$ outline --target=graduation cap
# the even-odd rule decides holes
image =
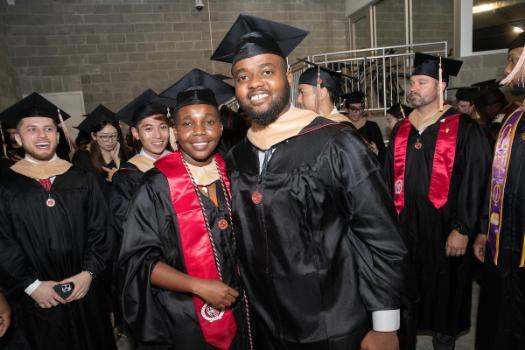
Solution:
[[[442,73],[442,81],[449,83],[448,82],[450,76],[457,76],[463,63],[462,61],[453,59],[416,52],[414,58],[414,69],[411,75],[424,75],[429,76],[439,81],[439,70],[441,67]]]
[[[517,48],[521,48],[525,47],[525,32],[523,32],[519,34],[509,45],[508,51],[510,51]]]
[[[136,127],[139,121],[150,116],[162,114],[163,115],[168,115],[168,109],[163,105],[162,101],[156,93],[152,89],[147,89],[140,95],[134,99],[116,113],[115,118],[122,121],[131,127]]]
[[[0,120],[6,128],[15,128],[21,119],[29,117],[35,117],[35,116],[51,118],[57,124],[61,123],[64,128],[63,121],[69,119],[70,115],[61,110],[54,104],[36,92],[33,93],[24,98],[6,109],[0,113]]]
[[[199,69],[193,69],[174,84],[161,93],[159,97],[164,98],[164,103],[176,110],[188,105],[203,104],[211,105],[216,107],[234,97],[234,88],[230,85],[215,77]]]
[[[360,91],[354,91],[343,95],[345,105],[352,104],[358,104],[356,103],[364,104],[365,102],[365,97],[366,97],[364,93]]]
[[[323,67],[319,64],[314,63],[303,59],[299,59],[297,60],[306,63],[313,67],[307,69],[301,74],[299,79],[298,84],[306,84],[314,86],[318,86],[318,80],[320,80],[320,86],[325,87],[334,91],[339,91],[341,83],[342,78],[348,78],[354,80],[358,80],[357,78]]]
[[[475,89],[473,96],[474,104],[477,108],[491,105],[499,103],[506,105],[508,102],[503,93],[500,89],[500,85],[496,79],[492,79],[470,85]]]
[[[80,130],[87,133],[91,133],[96,126],[102,123],[112,123],[116,122],[115,113],[110,110],[106,107],[101,104],[99,104],[93,111],[85,115],[85,119],[76,127]]]
[[[465,101],[472,102],[475,94],[478,90],[476,88],[470,87],[458,87],[460,88],[456,88],[446,89],[449,90],[457,90],[455,96],[457,101]]]
[[[442,82],[448,83],[450,76],[457,76],[461,67],[463,62],[458,60],[416,52],[414,58],[414,69],[411,76],[421,75],[425,75],[438,80],[440,87]],[[443,111],[444,98],[443,95],[443,90],[439,87],[439,110]]]
[[[257,17],[241,14],[236,20],[211,57],[212,60],[220,61],[232,64],[240,60],[261,54],[268,53],[274,54],[284,58],[288,56],[299,44],[306,36],[309,32],[291,26]]]
[[[404,119],[412,112],[413,108],[403,104],[398,103],[393,105],[387,110],[387,114],[391,114],[392,115],[397,119]]]

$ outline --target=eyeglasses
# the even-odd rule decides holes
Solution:
[[[119,140],[119,135],[117,134],[113,134],[111,135],[97,135],[97,138],[101,138],[99,139],[103,141],[106,142],[110,141],[115,141]]]

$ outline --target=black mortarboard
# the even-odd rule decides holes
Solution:
[[[508,103],[508,102],[500,88],[499,82],[494,79],[489,80],[476,83],[471,86],[477,90],[474,94],[473,98],[474,104],[477,108],[495,104],[500,103],[504,105]]]
[[[157,94],[152,89],[147,89],[147,90],[130,102],[116,113],[115,117],[130,126],[135,127],[139,121],[149,116],[162,114],[167,116],[167,108],[162,103]]]
[[[193,69],[174,84],[161,93],[160,97],[166,98],[165,103],[176,110],[188,105],[203,104],[211,105],[216,107],[234,97],[234,88],[230,85],[215,77],[199,69]]]
[[[212,60],[220,61],[230,63],[234,63],[239,60],[265,53],[271,53],[285,58],[293,51],[306,36],[309,32],[291,26],[257,17],[240,14],[211,57]]]
[[[60,124],[59,112],[64,121],[71,117],[70,115],[61,110],[54,104],[39,94],[34,92],[6,109],[0,113],[0,121],[4,124],[6,128],[15,128],[19,121],[24,118],[38,116],[51,118],[56,124]]]
[[[327,88],[333,90],[331,91],[339,92],[341,85],[342,78],[357,79],[353,77],[327,68],[315,63],[302,59],[298,59],[298,60],[306,63],[314,67],[312,67],[307,69],[300,75],[299,79],[298,84],[306,84],[314,86],[317,86],[317,82],[318,74],[321,81],[320,85]]]
[[[455,96],[457,101],[465,101],[472,102],[473,100],[474,95],[477,90],[476,88],[468,87],[459,87],[461,88],[457,88],[456,94]]]
[[[509,49],[508,50],[510,51],[516,48],[521,48],[525,47],[525,32],[521,32],[509,45]]]
[[[350,104],[354,104],[361,103],[361,104],[365,103],[365,94],[360,91],[353,91],[342,96],[344,100],[345,105]]]
[[[403,119],[407,117],[412,112],[413,108],[410,107],[402,104],[397,103],[397,104],[392,105],[387,111],[387,113],[392,115],[396,118],[399,119]]]
[[[85,115],[85,119],[78,125],[78,129],[84,132],[91,133],[94,127],[102,123],[114,123],[116,120],[115,113],[110,110],[106,107],[100,104],[94,110],[89,113]]]
[[[439,65],[441,59],[442,75],[442,80],[448,83],[450,76],[457,76],[461,67],[463,62],[458,60],[430,55],[422,53],[416,52],[414,58],[414,69],[412,73],[413,76],[418,75],[424,75],[429,76],[439,81]]]

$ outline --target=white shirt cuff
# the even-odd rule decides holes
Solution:
[[[26,294],[30,295],[41,285],[41,281],[37,279],[32,283],[24,290]]]
[[[400,327],[400,310],[398,309],[396,310],[386,310],[376,311],[372,312],[372,316],[373,330],[380,332],[392,332],[398,330]]]

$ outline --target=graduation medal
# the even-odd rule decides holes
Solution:
[[[49,197],[46,201],[46,205],[51,208],[55,206],[56,202],[53,198]]]
[[[229,225],[228,221],[224,218],[223,218],[218,221],[218,226],[220,230],[226,230],[229,226]]]
[[[258,205],[262,203],[263,196],[262,195],[259,191],[254,191],[251,196],[251,198],[252,202],[256,205]]]
[[[414,146],[416,150],[420,150],[422,148],[422,144],[420,140],[418,138]]]

